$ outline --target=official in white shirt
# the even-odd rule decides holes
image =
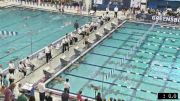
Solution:
[[[65,79],[67,80],[64,82],[64,91],[67,91],[69,94],[70,86],[71,88],[69,81],[69,79]]]
[[[46,46],[45,49],[46,59],[46,63],[48,63],[51,58],[51,52],[50,47]]]
[[[118,7],[116,6],[114,9],[114,17],[117,18],[118,11]]]
[[[45,90],[44,83],[40,82],[38,85],[38,88],[37,86],[39,93],[39,99],[40,97],[39,101],[44,101],[45,99]]]

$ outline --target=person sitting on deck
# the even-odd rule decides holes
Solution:
[[[25,65],[21,60],[18,66],[19,72],[21,72],[25,75],[23,76],[26,76],[26,70],[27,72]]]
[[[30,58],[28,56],[25,61],[25,65],[26,67],[30,67],[33,72],[35,65],[31,63]]]

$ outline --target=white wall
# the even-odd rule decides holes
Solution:
[[[141,10],[147,10],[147,0],[141,0]],[[142,5],[142,3],[143,3],[143,4]],[[145,4],[145,5],[144,6],[144,4]]]

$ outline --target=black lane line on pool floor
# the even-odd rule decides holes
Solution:
[[[148,93],[154,94],[157,95],[157,93],[146,90],[142,89],[138,89],[136,88],[123,85],[118,84],[105,81],[103,81],[99,80],[86,77],[82,76],[74,75],[75,74],[63,73],[66,75],[73,76],[79,78],[86,79],[92,81],[94,81],[107,84],[121,87],[134,90],[143,92]]]
[[[126,44],[127,41],[128,43],[128,39],[132,37],[134,35],[130,35],[127,40],[123,42],[119,47],[124,46],[122,45]],[[101,67],[100,69],[90,78],[94,78],[98,75],[101,70]],[[89,81],[83,85],[80,89],[81,90],[82,90],[92,81]],[[102,66],[105,66],[108,62],[109,60],[110,62],[111,58],[110,56]],[[116,51],[112,53],[112,56],[116,54],[116,53],[119,49],[116,50]],[[103,40],[103,42],[104,42],[104,41]]]
[[[130,95],[128,94],[122,93],[118,90],[119,91],[118,94],[128,96],[132,97],[131,96],[135,98],[140,99],[146,101],[152,101],[154,100],[150,100],[139,97]],[[48,87],[48,88],[59,91],[63,92],[64,90],[57,89],[52,87]],[[82,94],[83,96],[88,98],[95,99],[94,97],[87,96]],[[71,92],[71,91],[70,89],[70,94],[72,94],[76,95],[78,93],[74,92],[75,93]],[[131,88],[134,90],[136,89]],[[77,76],[77,78],[78,78],[78,77]],[[82,79],[83,79],[83,78],[82,77]],[[124,87],[125,87],[125,86],[124,85]],[[143,91],[144,91],[144,90],[143,89]]]
[[[175,57],[176,55],[176,58],[173,59],[173,62],[171,66],[173,67],[175,62],[176,62],[177,58],[177,55],[178,56],[180,51],[177,51]],[[164,91],[168,83],[166,80],[164,86],[161,90],[161,92],[165,92]],[[171,77],[170,76],[171,74],[173,69],[171,69],[168,74],[167,79]]]
[[[148,34],[149,38],[158,39],[166,38],[165,42],[166,41],[171,40],[174,40],[169,37],[160,36],[154,35],[149,35]],[[176,47],[178,46],[171,44],[167,44],[166,42],[166,45],[170,45],[170,47],[166,46],[163,46],[169,48],[173,48],[177,50],[179,50],[180,48],[180,47]],[[124,34],[137,36],[141,36],[143,35],[139,35],[126,33],[125,33],[120,32],[118,33],[123,35]],[[153,41],[148,40],[147,42],[160,44],[160,43]],[[178,40],[180,39],[180,38],[175,39]],[[124,40],[120,39],[118,40],[122,40],[122,41]],[[155,36],[157,37],[154,37]],[[160,38],[157,38],[158,37]],[[113,39],[113,38],[112,37],[112,39]],[[132,37],[132,39],[133,39],[133,38]],[[129,40],[129,42],[130,42],[130,41]]]
[[[171,55],[167,55],[159,54],[160,53],[156,54],[159,56],[163,56],[165,58],[169,57],[172,58],[179,58],[174,56],[172,56],[175,54],[169,53],[167,54],[173,54]],[[138,52],[146,53],[150,55],[154,55],[154,53],[156,52],[152,53],[154,52],[150,52],[146,51],[138,50]],[[106,45],[102,44],[103,45],[99,45],[101,46],[113,48],[118,48],[118,47]],[[129,50],[125,48],[124,48],[120,48],[118,49]],[[140,48],[146,50],[149,48]],[[127,46],[131,47],[132,46],[126,45]],[[166,53],[168,52],[164,52],[162,53]],[[155,50],[154,50],[152,51],[157,51]],[[151,50],[150,48],[149,50]],[[161,52],[161,51],[160,50],[160,52]]]
[[[150,35],[147,35],[151,37],[149,38],[154,38],[159,39],[159,40],[163,38],[167,38],[166,41],[171,40],[179,40],[180,38],[178,38],[167,36],[162,36],[154,34]],[[134,36],[140,36],[139,32],[132,32],[135,33]],[[125,33],[123,32],[116,32],[119,33]],[[127,35],[131,35],[129,34],[127,33]],[[160,34],[162,33],[157,33]],[[155,38],[158,37],[160,38]],[[138,34],[137,35],[137,33],[138,33]],[[142,34],[142,33],[141,32],[141,34]],[[171,35],[171,34],[170,33],[170,35]]]
[[[174,82],[175,83],[179,83],[180,85],[180,81],[177,81],[163,78],[149,75],[144,75],[139,73],[135,73],[135,74],[144,76],[149,77],[156,79],[160,79],[160,80]],[[121,58],[112,56],[104,55],[96,53],[90,53],[93,54],[102,56],[115,58],[118,59],[123,59]],[[142,63],[150,65],[150,62],[146,63],[147,62],[140,62],[139,60],[139,63]],[[130,59],[126,59],[130,61],[136,61],[131,59]],[[131,73],[133,72],[127,71],[125,72],[129,72]]]
[[[173,68],[174,69],[180,70],[180,68],[177,67],[169,67],[169,66],[165,66],[165,65],[161,67],[166,67],[170,69]],[[114,47],[114,46],[108,46],[108,45],[100,45],[105,47],[118,48],[118,47]],[[164,57],[172,57],[167,55],[165,56],[166,55],[156,54]],[[123,50],[129,50],[129,49],[125,49],[125,48],[119,48],[119,49],[123,49]],[[144,53],[146,53],[149,54],[149,52],[144,51]],[[156,66],[161,66],[159,64],[155,64]],[[150,54],[153,55],[155,54],[151,52]],[[143,52],[143,51],[138,51],[138,52]],[[151,59],[151,58],[146,58],[146,59]],[[139,61],[138,62],[143,63],[143,62]],[[97,55],[98,53],[96,53]],[[120,57],[119,57],[120,58]],[[133,60],[132,60],[133,61]],[[145,63],[145,62],[144,62]],[[146,62],[147,63],[147,62]]]
[[[103,68],[111,70],[113,68],[102,66],[97,65],[85,62],[84,62],[79,63],[82,64],[92,66],[96,68]],[[142,74],[134,72],[129,71],[129,72],[125,70],[115,69],[117,71],[123,72],[127,73],[132,74],[143,76]],[[159,87],[163,87],[163,86],[156,84],[154,84],[146,82],[143,81],[143,83],[156,86]],[[180,91],[180,90],[173,88],[169,87],[165,87],[167,88]],[[133,80],[133,79],[130,81],[135,81],[136,82],[140,80]],[[151,78],[152,78],[152,77],[151,76]]]
[[[176,34],[174,35],[179,36],[179,34],[172,33],[159,31],[157,30],[153,30],[150,32],[154,32],[166,34],[171,34],[169,35]],[[146,29],[135,28],[125,27],[123,28],[132,29],[140,30],[147,31]],[[178,33],[177,31],[176,33]],[[175,39],[177,39],[176,37]]]
[[[175,27],[175,30],[173,25],[173,28],[170,24],[169,26],[165,25],[158,24],[158,25],[155,26],[157,27],[153,28],[157,30],[158,28],[160,30],[164,29],[168,31],[172,30],[177,31],[179,30],[178,27]],[[129,25],[134,24],[135,27],[126,27],[129,28],[138,28],[135,26],[138,26],[139,29],[139,25],[149,25],[150,27],[151,24],[149,22],[149,24],[141,22],[140,23],[138,22],[128,22],[131,24]],[[128,25],[127,24],[127,26],[128,26]],[[162,26],[164,27],[161,27]],[[148,29],[147,28],[147,30],[148,30]],[[138,25],[137,25],[137,24],[138,24]]]
[[[169,44],[165,43],[167,44],[165,45],[163,45],[163,47],[177,50],[180,50],[180,47],[176,46],[178,45]],[[147,42],[151,43],[149,45],[151,44],[152,46],[154,43],[154,46],[160,45],[160,43],[148,40]],[[160,38],[152,37],[151,36],[153,35],[148,35],[150,39],[151,38],[156,39],[154,38],[158,39]],[[160,37],[162,38],[160,39],[165,38],[167,39],[165,41],[171,40],[167,38],[169,37]],[[136,35],[133,34],[123,33],[124,34],[136,36]],[[121,40],[123,41],[123,39],[111,38],[114,39],[122,41]],[[121,33],[122,32],[118,33],[121,34]],[[128,41],[131,42],[131,40]],[[169,45],[171,46],[166,46]],[[134,39],[133,37],[132,39]],[[141,34],[141,36],[142,36],[142,35]],[[159,36],[158,35],[158,37],[159,37]],[[178,39],[179,41],[179,38]],[[135,38],[135,40],[136,40],[136,39]],[[162,41],[162,40],[161,39],[161,41]],[[152,45],[152,43],[153,43],[153,44]]]

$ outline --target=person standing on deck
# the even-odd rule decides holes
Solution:
[[[79,91],[77,95],[77,101],[83,101],[82,97],[81,93],[82,95],[82,91]]]
[[[79,28],[79,24],[76,19],[76,22],[74,24],[74,28],[77,30]]]
[[[51,52],[49,47],[47,45],[45,48],[46,59],[46,63],[48,63],[51,57]]]
[[[45,88],[43,83],[41,81],[38,85],[39,96],[40,100],[38,101],[44,101],[45,99]]]
[[[114,9],[114,17],[117,18],[118,11],[118,7],[116,6]]]
[[[64,81],[64,91],[68,91],[66,92],[69,93],[70,87],[69,79],[66,79],[65,83]]]

